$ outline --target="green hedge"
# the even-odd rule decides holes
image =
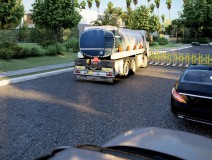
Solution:
[[[17,42],[18,38],[18,30],[0,30],[0,43],[9,42]]]

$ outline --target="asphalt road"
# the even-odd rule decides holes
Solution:
[[[179,77],[181,73],[181,69],[177,68],[168,68],[151,66],[145,69],[139,69],[136,74],[127,78],[120,78],[113,84],[80,81],[76,81],[72,72],[21,83],[0,87],[0,160],[14,160],[32,159],[47,154],[55,148],[59,146],[86,144],[100,145],[123,132],[133,128],[154,126],[190,132],[209,137],[212,137],[212,126],[200,124],[179,119],[173,116],[170,110],[170,93],[173,85]]]
[[[212,46],[203,45],[201,46],[192,46],[194,47],[179,50],[173,51],[171,52],[178,53],[188,53],[203,54],[212,54]]]

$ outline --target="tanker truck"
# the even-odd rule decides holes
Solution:
[[[123,76],[127,77],[131,71],[134,74],[139,67],[147,67],[148,62],[149,50],[149,44],[146,40],[146,31],[142,30],[132,30],[123,28],[119,28],[112,26],[90,26],[85,28],[79,38],[79,42],[80,52],[78,52],[78,57],[75,62],[74,72],[76,79],[84,80],[99,81],[109,82],[113,83],[116,76]]]

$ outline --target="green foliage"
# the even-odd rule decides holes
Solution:
[[[149,20],[149,30],[150,32],[159,31],[159,30],[161,27],[160,21],[158,16],[154,15],[152,15]]]
[[[56,42],[52,40],[44,40],[46,41],[42,41],[42,42],[38,44],[41,46],[45,49],[46,49],[51,45],[56,44]]]
[[[98,13],[99,11],[99,9],[101,0],[95,0],[96,6],[98,9]]]
[[[80,4],[80,8],[85,9],[86,5],[86,2],[83,0]]]
[[[42,43],[46,41],[55,41],[54,35],[53,31],[46,29],[41,29],[37,27],[35,28],[30,29],[30,38],[32,43]]]
[[[163,15],[165,14],[161,15],[162,22],[164,23],[165,19],[165,15]]]
[[[126,0],[126,4],[127,8],[131,8],[131,6],[132,0]]]
[[[63,44],[57,43],[56,44],[50,45],[48,46],[47,51],[47,55],[52,55],[63,54],[61,53],[66,51],[66,50],[65,46]]]
[[[87,0],[88,6],[91,10],[92,6],[93,0]]]
[[[111,9],[109,8],[104,11],[104,15],[100,17],[100,18],[95,21],[94,21],[91,23],[95,26],[110,25],[114,26],[118,26],[120,25],[119,22],[120,17],[121,19],[122,13],[122,8],[117,7],[115,8],[111,8]]]
[[[8,29],[12,29],[16,28],[21,21],[22,16],[23,18],[24,12],[24,7],[22,3],[22,0],[17,0],[3,1],[1,0],[0,3],[0,29],[4,29],[2,30]]]
[[[204,37],[199,37],[198,40],[199,43],[203,44],[207,44],[211,41],[210,38]]]
[[[9,42],[17,42],[17,38],[18,34],[17,30],[0,30],[0,43]]]
[[[152,4],[150,6],[150,12],[153,13],[154,11],[155,6],[156,5]]]
[[[80,21],[81,17],[78,11],[74,9],[74,6],[70,0],[56,0],[58,1],[52,0],[46,0],[40,1],[42,0],[36,0],[32,6],[33,6],[31,18],[32,18],[36,25],[53,31],[54,33],[54,35],[55,41],[59,41],[63,38],[61,38],[61,33],[63,30],[64,29],[71,28],[78,25],[79,21]]]
[[[199,31],[205,28],[210,28],[211,30],[212,22],[212,5],[211,0],[189,0],[188,2],[187,0],[184,6],[183,11],[181,15],[181,17],[183,20],[184,25],[189,28],[192,28],[194,31],[195,29],[195,38],[197,39]]]
[[[149,10],[146,6],[142,6],[141,4],[141,6],[134,10],[133,13],[134,17],[134,21],[133,24],[132,29],[143,30],[149,30],[149,21],[150,19]]]
[[[8,42],[4,42],[6,43],[1,43],[0,46],[0,56],[1,58],[10,59],[16,57],[21,57],[23,54],[23,48],[19,47],[16,43]]]
[[[135,6],[136,7],[138,3],[138,0],[133,0],[133,2]]]
[[[158,44],[158,42],[154,41],[153,41],[149,43],[149,46],[157,46]]]
[[[164,45],[168,44],[168,40],[165,38],[159,38],[158,41],[159,45]]]
[[[31,38],[30,37],[30,32],[27,25],[25,25],[21,27],[18,31],[18,41],[21,42],[30,42]]]
[[[170,10],[171,8],[172,0],[166,0],[166,4],[168,9]]]

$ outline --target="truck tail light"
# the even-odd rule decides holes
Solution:
[[[187,103],[186,100],[186,98],[185,98],[181,95],[173,88],[172,91],[172,97],[177,101],[183,103]]]
[[[75,70],[75,73],[80,73],[80,70]]]
[[[106,75],[108,76],[112,76],[114,74],[111,72],[107,72]]]

